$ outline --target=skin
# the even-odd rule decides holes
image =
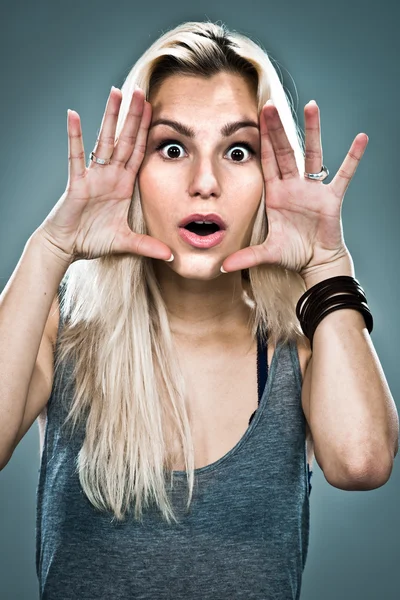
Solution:
[[[149,234],[165,243],[174,253],[174,262],[154,261],[154,266],[169,314],[172,331],[202,337],[229,335],[235,327],[237,333],[232,335],[242,335],[247,323],[249,309],[244,301],[241,272],[237,271],[222,275],[220,268],[226,257],[249,245],[252,229],[263,191],[263,176],[260,157],[260,136],[257,100],[243,77],[226,73],[219,73],[210,79],[177,75],[168,77],[150,100],[152,107],[152,119],[147,140],[146,153],[138,175],[143,211]],[[219,245],[209,249],[193,248],[181,239],[178,233],[178,224],[185,216],[198,212],[202,214],[217,213],[223,218],[227,226],[225,238]],[[178,121],[193,129],[196,135],[192,138],[187,137],[167,125],[151,125],[160,118]],[[224,125],[237,120],[252,120],[258,127],[243,127],[227,138],[219,132]],[[177,142],[156,151],[158,143],[171,138]],[[237,142],[248,142],[255,152],[255,156]],[[175,158],[170,158],[168,152],[173,148]]]

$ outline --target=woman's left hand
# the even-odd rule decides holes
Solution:
[[[297,272],[305,279],[320,270],[350,256],[344,242],[341,219],[341,208],[344,196],[368,143],[368,136],[364,133],[359,133],[355,138],[346,157],[331,183],[327,185],[320,181],[312,180],[299,173],[292,148],[287,138],[276,107],[267,103],[262,109],[260,115],[261,151],[261,161],[265,185],[266,212],[268,221],[268,238],[260,245],[247,247],[232,254],[224,260],[223,266],[226,272],[252,267],[261,264],[274,264]],[[323,164],[323,156],[321,144],[319,108],[316,103],[310,102],[305,107],[305,172],[316,173],[320,172]]]

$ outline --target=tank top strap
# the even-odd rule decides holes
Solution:
[[[268,341],[267,337],[263,340],[261,336],[257,332],[257,372],[258,394],[258,405],[260,404],[261,398],[265,389],[267,381],[268,375],[267,350],[268,345]],[[254,411],[251,416],[249,420],[249,425],[250,425],[255,415],[256,411]]]
[[[258,388],[258,404],[260,404],[260,401],[265,388],[268,376],[267,348],[268,344],[268,339],[262,340],[261,336],[257,333],[257,366]]]

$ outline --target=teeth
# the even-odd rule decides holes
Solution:
[[[193,221],[197,224],[213,224],[213,222],[211,221]]]

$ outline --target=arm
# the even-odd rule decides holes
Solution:
[[[366,327],[363,315],[354,309],[342,309],[326,315],[317,328],[314,335],[312,357],[308,364],[303,384],[302,397],[303,410],[313,436],[315,456],[329,484],[347,490],[366,490],[380,487],[389,479],[398,449],[399,421],[395,404],[379,360]],[[326,278],[340,275],[349,275],[355,278],[352,260],[346,257],[330,267],[311,274],[305,281],[307,289]]]
[[[28,392],[47,318],[59,285],[68,267],[68,263],[59,252],[35,232],[28,241],[14,271],[0,296],[0,468],[7,462],[24,416]]]
[[[399,420],[392,396],[367,330],[363,316],[353,309],[342,309],[326,315],[314,333],[313,354],[305,373],[302,392],[303,410],[313,437],[315,456],[330,484],[343,489],[372,489],[384,484],[390,475],[398,445]],[[368,136],[361,132],[355,137],[339,169],[329,185],[322,184],[327,172],[320,169],[323,164],[319,107],[313,100],[304,107],[305,131],[304,173],[296,160],[295,152],[289,141],[278,110],[270,100],[260,109],[261,159],[265,188],[265,205],[268,222],[268,235],[262,243],[241,249],[226,257],[222,266],[225,272],[248,268],[263,264],[280,266],[298,273],[302,276],[308,289],[322,280],[339,275],[354,276],[353,263],[344,240],[341,214],[344,196],[368,144]],[[318,181],[310,180],[309,174],[319,175],[322,171],[322,178]]]

